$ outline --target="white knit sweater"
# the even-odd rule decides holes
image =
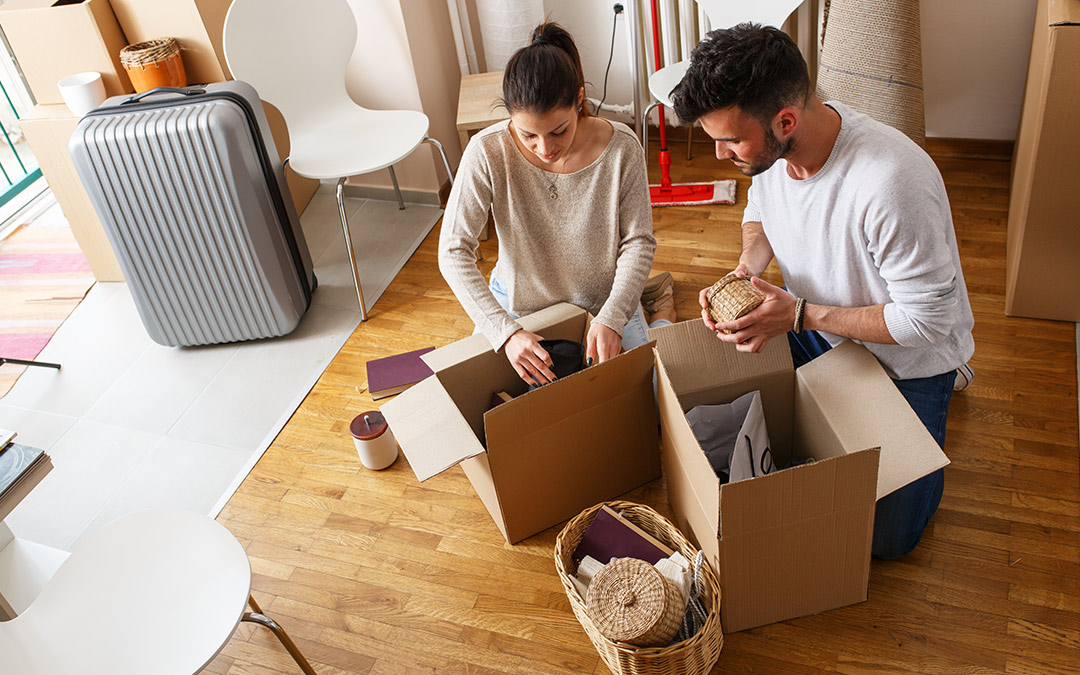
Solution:
[[[864,343],[893,378],[904,379],[927,377],[950,371],[965,363],[975,350],[972,336],[973,318],[961,267],[950,208],[943,180],[930,156],[900,132],[835,101],[827,103],[842,116],[841,128],[828,161],[815,175],[802,181],[789,177],[784,159],[754,178],[742,222],[761,222],[789,291],[813,304],[850,307],[884,304],[884,318],[895,345]],[[845,338],[822,333],[834,346]]]

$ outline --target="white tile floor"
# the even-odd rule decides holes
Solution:
[[[97,283],[38,358],[63,364],[62,371],[30,368],[0,402],[0,426],[18,431],[20,441],[46,449],[53,458],[54,470],[5,520],[17,536],[68,551],[88,531],[127,512],[157,506],[177,506],[215,515],[265,450],[359,322],[359,313],[332,186],[321,186],[301,219],[319,282],[311,307],[295,332],[277,339],[203,347],[167,348],[148,339],[125,283]],[[347,209],[368,311],[441,215],[441,209],[417,204],[399,212],[396,203],[349,199]]]

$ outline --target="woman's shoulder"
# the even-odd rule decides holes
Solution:
[[[481,130],[471,137],[463,150],[462,162],[479,162],[490,165],[504,163],[506,159],[508,141],[513,144],[507,132],[509,119],[496,123]]]

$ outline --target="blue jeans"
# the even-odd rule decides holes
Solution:
[[[639,303],[637,309],[623,329],[622,334],[622,347],[628,351],[648,342],[647,332],[648,328],[656,328],[667,325],[671,325],[672,322],[665,319],[658,319],[650,324],[646,323],[643,309]],[[506,289],[498,279],[492,278],[489,284],[489,289],[499,304],[509,312],[509,301]],[[511,317],[515,319],[520,317],[511,313]]]
[[[923,531],[939,504],[943,490],[943,469],[939,469],[878,500],[876,506],[872,550],[874,556],[885,559],[895,559],[913,550],[920,541]],[[944,450],[947,414],[956,372],[950,372],[930,377],[893,381],[921,421],[940,446]],[[794,364],[796,368],[829,350],[831,345],[816,331],[807,331],[801,334],[787,333]]]

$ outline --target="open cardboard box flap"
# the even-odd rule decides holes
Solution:
[[[727,402],[746,392],[761,389],[766,418],[794,419],[794,425],[769,426],[771,445],[778,465],[786,464],[791,446],[791,432],[813,446],[799,450],[800,455],[827,458],[875,447],[881,448],[877,484],[878,499],[948,464],[950,462],[871,353],[862,346],[848,340],[796,370],[795,393],[805,408],[819,414],[794,414],[794,401],[778,384],[791,373],[792,364],[788,342],[781,336],[770,341],[759,355],[739,353],[720,340],[700,321],[691,320],[649,331],[649,337],[657,341],[657,354],[663,356],[663,367],[673,385],[684,412],[697,405]],[[725,386],[718,389],[716,373],[724,373]],[[845,386],[836,386],[839,379]]]
[[[798,415],[795,425],[812,424],[814,428],[796,435],[814,446],[807,449],[810,455],[821,458],[873,447],[881,448],[877,482],[877,500],[910,483],[947,465],[949,460],[871,353],[860,345],[847,340],[797,370],[796,396],[804,403],[814,403],[820,414],[815,416]],[[838,379],[844,386],[837,386]]]

